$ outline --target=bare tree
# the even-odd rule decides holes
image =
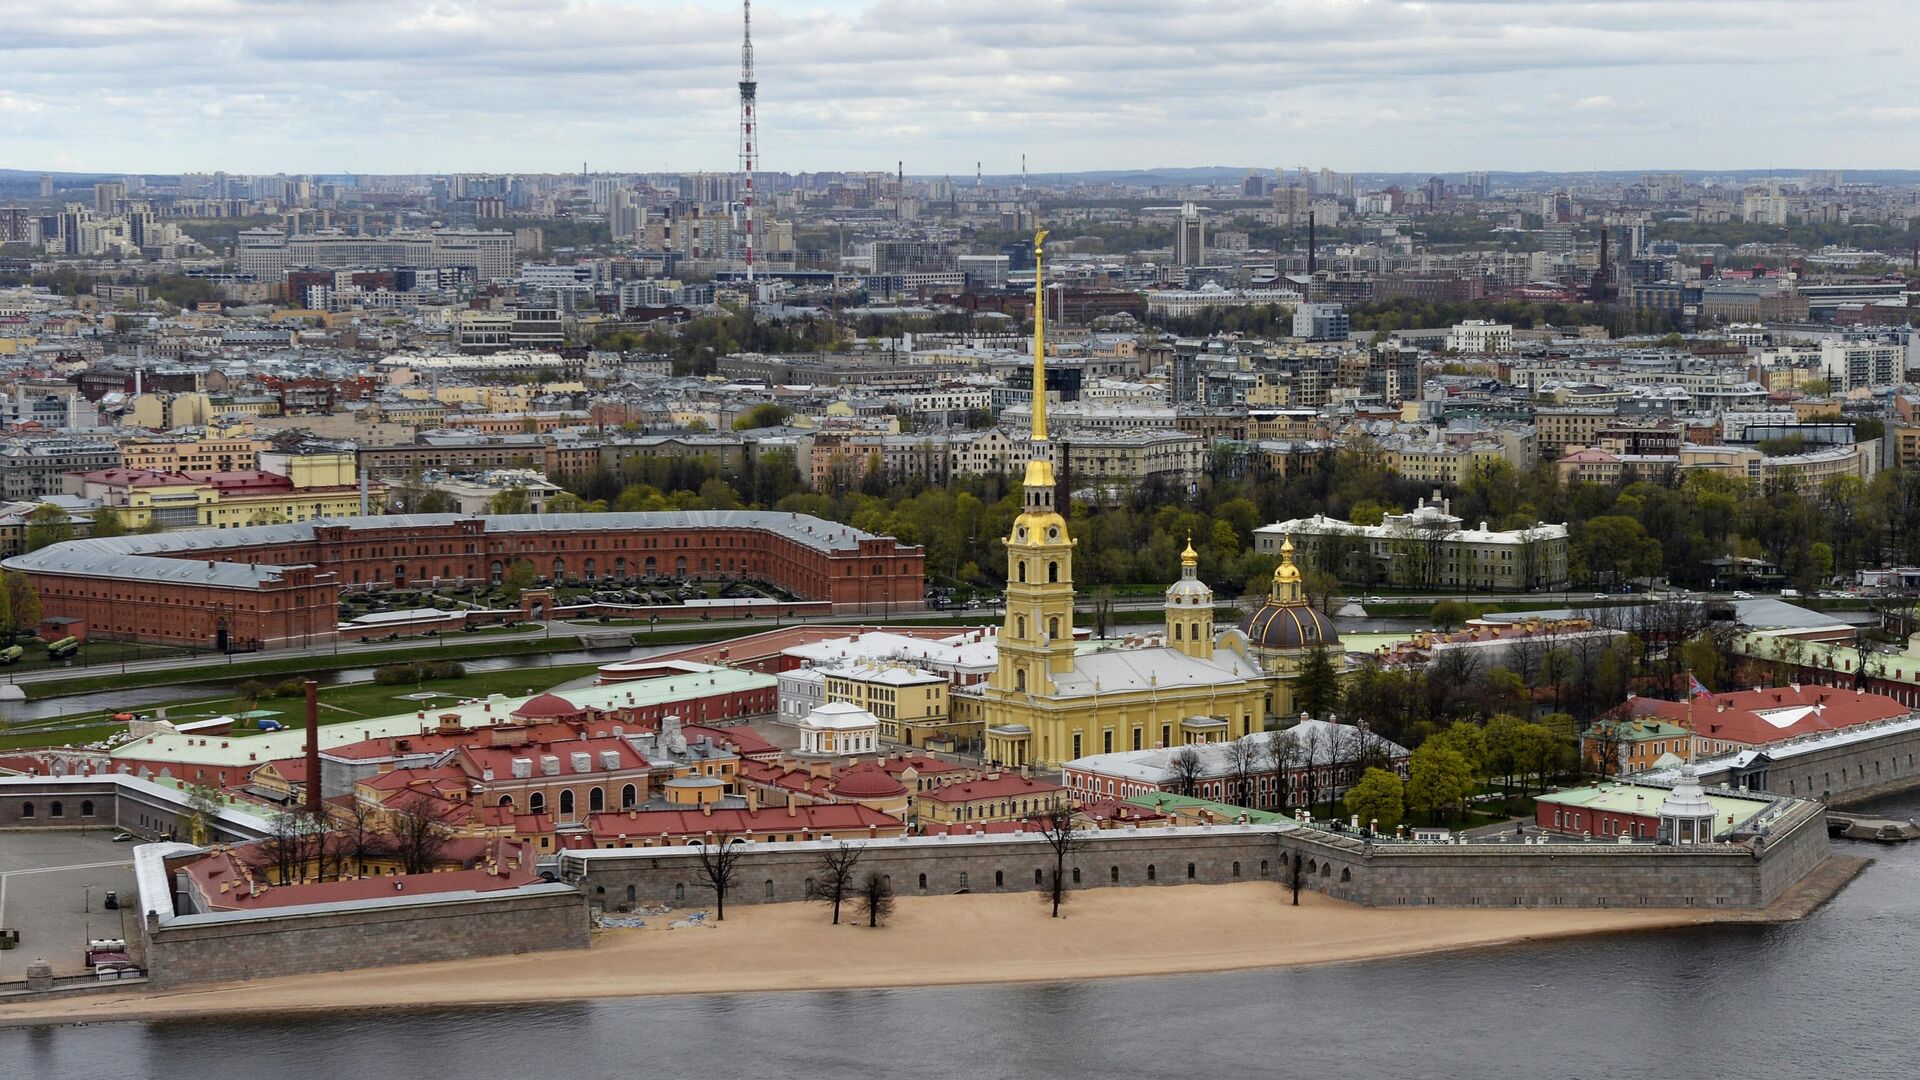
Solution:
[[[851,894],[855,886],[854,873],[862,854],[862,847],[839,843],[822,852],[816,864],[817,879],[811,899],[832,905],[832,924],[839,924],[843,901]]]
[[[1252,806],[1255,785],[1264,757],[1260,738],[1250,735],[1226,744],[1227,765],[1232,795],[1231,801],[1234,805],[1246,807]]]
[[[302,874],[304,854],[303,822],[298,814],[284,811],[273,814],[269,821],[270,832],[260,843],[260,850],[278,883],[296,882]]]
[[[389,813],[390,835],[395,855],[403,873],[412,874],[430,872],[453,834],[447,824],[453,809],[451,804],[415,792]]]
[[[1109,585],[1102,585],[1093,590],[1091,600],[1095,638],[1105,638],[1112,620],[1116,591]]]
[[[1069,858],[1085,840],[1084,834],[1076,828],[1073,808],[1069,806],[1056,806],[1033,818],[1040,835],[1053,851],[1055,866],[1045,897],[1050,904],[1052,917],[1057,918],[1062,904],[1066,899],[1066,869]]]
[[[1298,745],[1298,761],[1303,770],[1303,790],[1305,804],[1310,811],[1318,805],[1323,788],[1321,772],[1322,767],[1331,764],[1331,748],[1325,735],[1315,724],[1297,728],[1299,733],[1295,740]]]
[[[1294,802],[1295,788],[1292,774],[1301,764],[1303,749],[1297,740],[1287,730],[1275,730],[1267,734],[1266,756],[1275,774],[1273,808],[1284,808]]]
[[[860,911],[867,918],[869,928],[877,928],[893,914],[895,903],[895,896],[891,885],[887,878],[875,872],[869,872],[859,891]]]
[[[745,850],[746,844],[738,838],[730,842],[723,837],[707,834],[707,842],[696,845],[698,857],[698,872],[703,882],[715,895],[716,921],[724,921],[724,906],[726,897],[733,884],[738,862]]]
[[[336,811],[333,827],[337,877],[363,877],[367,875],[366,865],[373,855],[384,847],[378,827],[376,809],[354,797]]]
[[[1291,855],[1288,870],[1288,879],[1291,891],[1292,906],[1299,906],[1300,893],[1303,886],[1304,875],[1303,864],[1303,857],[1299,851],[1295,850]]]
[[[1189,745],[1181,748],[1173,754],[1169,768],[1171,777],[1177,794],[1190,797],[1194,795],[1204,772],[1203,762],[1196,747]]]

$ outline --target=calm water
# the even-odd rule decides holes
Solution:
[[[262,1019],[0,1031],[0,1077],[29,1078],[178,1076],[331,1080],[359,1076],[828,1078],[882,1076],[892,1080],[1046,1077],[1161,1078],[1229,1068],[1236,1077],[1711,1078],[1911,1078],[1920,1072],[1914,1021],[1920,986],[1913,964],[1920,937],[1920,847],[1846,846],[1881,860],[1813,919],[1786,927],[1717,927],[1494,949],[1458,955],[1297,970],[1006,987],[694,997],[483,1009],[345,1014],[319,1019]],[[1920,797],[1878,809],[1920,815]]]

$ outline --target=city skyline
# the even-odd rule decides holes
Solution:
[[[1875,0],[1842,0],[1814,16],[1795,4],[1576,4],[1507,2],[1204,4],[1180,10],[1127,2],[1065,3],[1038,10],[993,2],[898,8],[853,1],[760,5],[755,17],[763,121],[761,167],[774,172],[905,167],[917,175],[1018,174],[1023,153],[1035,174],[1156,166],[1330,163],[1348,171],[1625,170],[1640,168],[1891,168],[1920,148],[1919,107],[1896,102],[1905,74],[1897,44],[1920,29],[1920,11]],[[316,13],[242,0],[179,0],[156,7],[104,0],[82,7],[22,13],[6,55],[14,77],[0,95],[0,168],[114,172],[240,171],[337,172],[549,171],[572,160],[610,171],[728,171],[736,166],[739,4],[707,0],[668,7],[602,0],[555,10],[526,2],[338,4]],[[1840,55],[1852,76],[1843,89],[1819,82]],[[1754,56],[1767,58],[1766,80],[1751,81]],[[84,69],[93,87],[77,94],[70,83]]]

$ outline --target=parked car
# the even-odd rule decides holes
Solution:
[[[1732,593],[1732,598],[1738,600],[1749,600],[1753,599],[1753,595],[1749,592],[1745,591],[1736,591]]]

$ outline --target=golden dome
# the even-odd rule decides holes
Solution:
[[[1284,539],[1281,549],[1281,562],[1276,566],[1273,576],[1274,585],[1298,583],[1301,578],[1300,571],[1293,561],[1294,548],[1289,537]]]
[[[1183,567],[1190,567],[1197,566],[1198,558],[1198,554],[1191,544],[1191,536],[1189,535],[1186,546],[1181,555],[1181,560]]]

